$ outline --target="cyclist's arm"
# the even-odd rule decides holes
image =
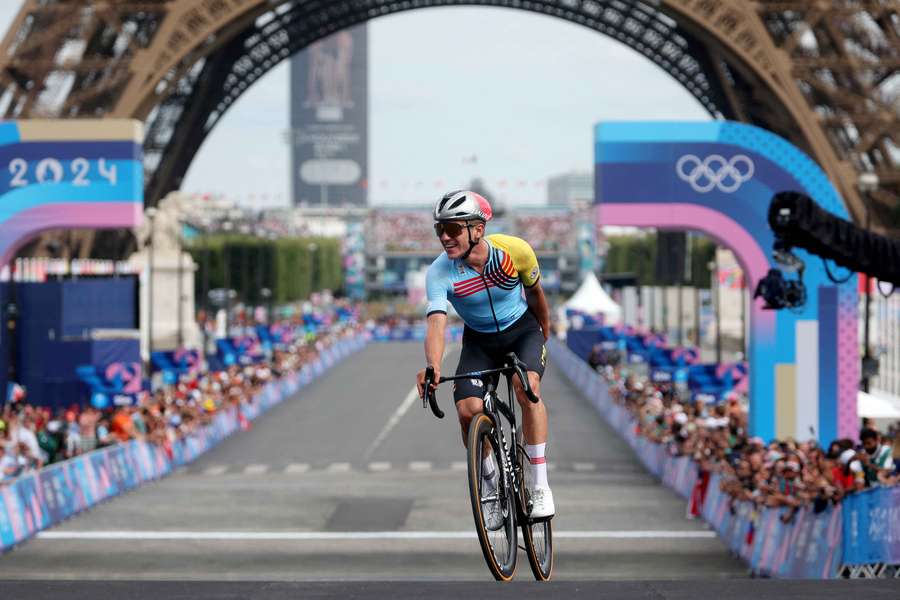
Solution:
[[[446,267],[441,263],[437,262],[428,269],[426,276],[426,288],[427,304],[426,311],[427,327],[425,341],[425,356],[427,366],[432,366],[439,375],[441,360],[443,356],[445,341],[444,337],[447,319],[449,282],[446,273]]]
[[[539,281],[530,286],[525,288],[525,296],[530,311],[534,314],[542,328],[545,341],[549,338],[551,330],[550,327],[550,313],[548,303]]]
[[[434,312],[427,317],[427,329],[425,339],[425,347],[426,365],[435,367],[439,372],[445,344],[445,330],[447,319],[446,313]]]

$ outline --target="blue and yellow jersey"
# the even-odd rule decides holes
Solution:
[[[517,237],[499,234],[485,236],[489,246],[489,255],[484,272],[480,274],[458,259],[450,260],[444,252],[434,261],[427,271],[426,288],[428,302],[426,313],[446,312],[448,299],[460,316],[469,327],[480,332],[493,332],[505,330],[523,315],[528,308],[523,293],[523,285],[530,288],[539,281],[540,271],[535,253],[527,242]]]

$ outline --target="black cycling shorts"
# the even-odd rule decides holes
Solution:
[[[546,351],[543,334],[537,320],[529,310],[524,315],[502,332],[478,332],[466,326],[464,329],[460,359],[455,374],[498,368],[503,366],[505,357],[509,352],[515,352],[518,358],[527,365],[527,371],[534,371],[542,378],[546,361]],[[478,379],[462,379],[454,382],[453,393],[455,403],[467,397],[484,398],[484,383]]]

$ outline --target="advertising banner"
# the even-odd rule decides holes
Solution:
[[[366,25],[361,25],[316,41],[291,59],[291,130],[293,198],[296,205],[330,207],[367,206],[368,176],[368,32]]]
[[[883,562],[893,564],[900,564],[900,487],[877,489],[853,495],[843,501],[844,519],[844,563],[853,565],[866,564]]]

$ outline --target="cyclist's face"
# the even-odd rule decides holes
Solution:
[[[465,221],[452,221],[435,223],[435,231],[443,247],[449,258],[457,258],[463,254],[468,248],[469,242],[469,236]],[[473,240],[477,239],[473,230]]]

